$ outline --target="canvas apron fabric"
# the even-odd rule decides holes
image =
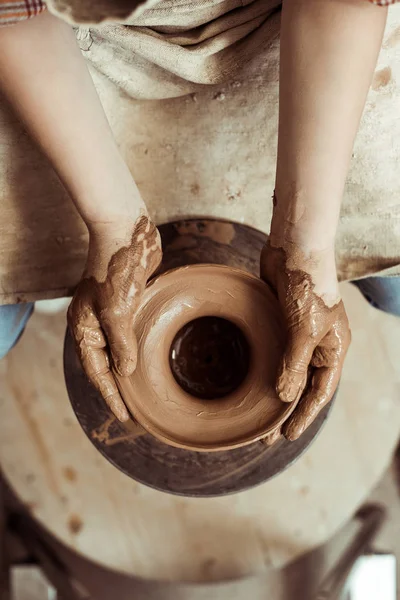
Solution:
[[[272,205],[270,199],[274,184],[277,124],[280,1],[274,0],[158,0],[139,1],[49,0],[48,9],[78,26],[77,37],[84,54],[92,65],[95,83],[123,154],[156,221],[199,215],[227,218],[252,225],[268,233]],[[5,102],[0,100],[0,204],[2,208],[0,227],[0,304],[71,294],[83,270],[87,246],[87,234],[84,226],[50,166],[21,127]],[[338,236],[338,269],[340,279],[350,279],[384,271],[389,275],[397,273],[400,262],[400,179],[395,174],[400,155],[400,126],[397,118],[400,74],[399,39],[400,15],[396,6],[390,17],[384,46],[356,145],[344,201]]]
[[[227,81],[238,72],[258,54],[266,52],[271,43],[279,34],[280,0],[193,0],[189,1],[175,0],[165,0],[139,16],[128,19],[128,25],[110,25],[89,29],[80,29],[78,36],[81,48],[92,64],[134,98],[159,99],[180,96],[195,91],[199,85],[212,85]]]

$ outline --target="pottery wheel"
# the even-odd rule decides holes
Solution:
[[[216,496],[241,491],[262,483],[284,470],[304,452],[316,436],[327,417],[332,403],[322,412],[310,428],[296,442],[280,441],[272,447],[267,447],[260,441],[239,449],[215,452],[196,452],[172,447],[161,442],[149,434],[138,437],[132,431],[129,423],[120,423],[112,414],[98,393],[89,382],[80,365],[71,336],[67,330],[64,351],[64,365],[66,384],[73,409],[83,429],[96,448],[115,466],[129,476],[142,483],[162,491],[189,496]],[[187,221],[166,224],[159,227],[163,243],[164,255],[162,266],[158,274],[183,265],[202,263],[223,264],[244,269],[254,274],[259,275],[259,256],[266,239],[264,234],[250,227],[225,221],[192,219]]]

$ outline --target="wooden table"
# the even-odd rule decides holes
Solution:
[[[400,320],[372,309],[353,286],[344,284],[343,292],[353,330],[353,341],[344,372],[340,393],[327,425],[308,452],[286,472],[270,482],[246,492],[221,498],[199,499],[177,497],[150,489],[126,477],[103,458],[89,442],[75,419],[64,386],[62,364],[62,345],[65,329],[65,311],[52,315],[36,312],[19,344],[0,365],[0,462],[8,481],[18,496],[45,527],[68,547],[101,564],[119,571],[154,580],[187,581],[213,581],[263,572],[270,566],[280,566],[329,539],[365,499],[388,465],[400,431],[400,363],[399,358]]]

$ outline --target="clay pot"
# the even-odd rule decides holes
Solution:
[[[263,438],[284,422],[296,406],[279,401],[274,388],[278,364],[284,344],[284,329],[277,300],[267,285],[258,278],[242,270],[224,266],[199,264],[175,269],[160,276],[149,284],[144,294],[133,324],[138,343],[138,362],[136,372],[129,378],[116,377],[122,395],[136,422],[148,432],[165,443],[182,448],[200,451],[226,450],[246,445]]]

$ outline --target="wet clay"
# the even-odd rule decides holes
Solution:
[[[83,429],[98,450],[115,466],[134,479],[159,490],[198,497],[212,496],[241,491],[265,481],[282,471],[308,447],[321,427],[331,408],[326,406],[312,424],[296,442],[290,443],[283,439],[270,448],[259,442],[231,450],[215,452],[192,452],[186,448],[167,446],[153,435],[138,436],[137,425],[132,419],[120,424],[89,383],[82,370],[77,359],[71,334],[67,332],[64,353],[66,383],[73,408]],[[159,227],[163,243],[163,262],[160,268],[162,272],[197,262],[203,264],[213,262],[245,270],[259,277],[260,255],[267,237],[258,231],[243,225],[233,224],[235,233],[229,248],[207,237],[196,235],[194,225],[190,237],[185,235],[187,228],[182,228],[179,223],[169,223]],[[182,237],[187,240],[187,246],[179,244],[179,251],[173,242]],[[221,222],[221,228],[229,225],[228,231],[232,224]],[[202,219],[198,228],[204,231]],[[269,444],[275,440],[273,436],[268,439]],[[211,402],[207,399],[203,404]],[[174,249],[170,250],[171,243]]]
[[[343,302],[337,299],[332,305],[328,305],[322,297],[316,293],[312,275],[319,267],[319,258],[311,254],[306,256],[298,249],[288,251],[283,248],[275,248],[268,242],[262,252],[261,259],[261,277],[272,286],[280,303],[286,324],[287,336],[286,348],[279,368],[276,389],[281,400],[288,403],[298,402],[304,391],[304,396],[293,414],[283,428],[284,435],[290,440],[297,439],[312,422],[323,407],[331,400],[339,382],[344,361],[351,337],[349,325]]]
[[[250,349],[246,338],[240,329],[230,321],[213,316],[196,319],[186,324],[177,334],[172,343],[170,351],[170,367],[176,381],[187,393],[202,399],[214,399],[221,398],[235,391],[244,380],[248,372],[250,361]]]
[[[114,237],[110,240],[104,235],[91,233],[88,260],[84,276],[77,288],[68,311],[68,321],[83,368],[91,381],[101,394],[115,415],[122,421],[129,420],[129,414],[120,396],[108,356],[108,349],[112,357],[113,369],[121,375],[127,375],[135,369],[137,356],[137,344],[132,327],[133,316],[138,306],[147,281],[161,261],[161,245],[158,231],[147,215],[142,214],[132,226],[128,239],[120,241]]]
[[[150,433],[162,441],[179,447],[197,450],[215,450],[239,447],[262,438],[282,424],[295,408],[295,404],[282,403],[275,390],[277,369],[284,345],[284,326],[278,302],[268,285],[246,272],[228,267],[213,265],[192,265],[168,272],[152,281],[146,289],[133,320],[133,329],[138,341],[138,359],[136,371],[129,377],[116,376],[121,393],[134,418]],[[196,320],[211,317],[224,319],[239,329],[249,347],[247,372],[241,382],[237,381],[218,398],[200,398],[188,393],[175,378],[170,365],[172,352],[185,332],[185,327]],[[226,335],[232,340],[232,328]],[[218,346],[218,352],[223,352],[223,344]],[[207,360],[207,353],[200,362]]]

